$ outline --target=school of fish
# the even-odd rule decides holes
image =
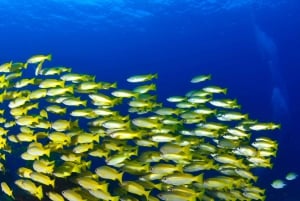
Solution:
[[[168,97],[164,103],[158,102],[155,94],[157,74],[134,75],[126,79],[133,89],[118,88],[117,83],[97,81],[96,76],[74,73],[71,68],[61,66],[45,68],[45,62],[51,60],[51,55],[34,55],[25,62],[8,62],[0,65],[0,157],[1,185],[1,189],[7,198],[12,200],[95,201],[99,200],[112,201],[138,201],[147,200],[152,201],[163,200],[168,201],[265,200],[265,190],[255,185],[258,178],[252,171],[256,168],[272,168],[278,145],[276,141],[269,137],[271,130],[280,128],[279,124],[251,120],[248,115],[241,112],[241,108],[236,99],[226,98],[227,88],[210,85],[211,75],[200,75],[190,79],[196,89],[186,93]]]

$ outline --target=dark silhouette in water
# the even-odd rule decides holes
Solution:
[[[259,28],[257,24],[255,24],[255,35],[258,47],[263,60],[266,62],[268,67],[271,74],[273,85],[272,93],[270,101],[272,106],[273,120],[279,122],[285,127],[290,114],[289,110],[288,99],[288,95],[285,82],[281,74],[280,67],[278,59],[278,52],[277,47],[272,38]]]

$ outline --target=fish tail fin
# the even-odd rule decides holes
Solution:
[[[33,78],[29,80],[30,85],[31,84],[35,84],[35,78]]]
[[[36,197],[40,200],[42,200],[43,196],[43,192],[42,185],[41,185],[39,186],[38,186],[35,193]]]
[[[199,183],[203,183],[203,173],[201,174],[196,177],[196,181]]]
[[[93,136],[93,140],[98,143],[99,143],[100,137],[100,133],[98,133]]]
[[[61,112],[61,113],[65,114],[67,110],[67,108],[63,108]]]
[[[163,189],[162,188],[162,183],[159,183],[155,185],[155,188],[159,190]]]
[[[49,158],[50,156],[51,149],[49,147],[47,150],[46,148],[46,153],[45,153]]]
[[[184,164],[178,164],[178,172],[183,172]]]
[[[82,104],[85,108],[87,104],[87,100],[86,100],[82,102]]]
[[[202,200],[202,199],[204,195],[204,190],[201,191],[195,194],[197,195],[194,197],[200,199],[198,200]]]
[[[50,186],[51,185],[54,189],[55,185],[55,179],[51,180]]]
[[[68,91],[72,94],[74,94],[74,89],[73,85],[72,85],[68,87]]]
[[[151,88],[152,90],[156,90],[157,88],[155,84],[151,84]]]
[[[50,61],[52,60],[52,54],[48,54],[47,56],[47,60]]]
[[[122,172],[118,174],[117,179],[120,183],[121,184],[122,184],[122,180],[124,172]]]
[[[144,196],[145,194],[146,200],[150,200],[148,199],[151,192],[151,190],[148,191],[145,191]]]
[[[110,87],[113,88],[117,88],[117,82],[113,82],[115,83],[112,83]]]
[[[79,126],[79,120],[78,119],[74,121],[71,121],[70,119],[70,128],[78,128]]]
[[[86,162],[85,166],[89,169],[91,166],[91,161],[87,161],[89,162]]]

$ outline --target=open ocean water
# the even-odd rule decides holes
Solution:
[[[273,122],[281,124],[281,128],[265,134],[269,137],[278,141],[277,157],[270,160],[274,165],[272,169],[265,168],[255,169],[254,174],[259,177],[256,185],[266,190],[266,201],[300,201],[299,189],[300,178],[286,182],[285,177],[288,172],[300,173],[299,147],[300,113],[300,84],[299,80],[300,68],[300,1],[294,0],[127,0],[0,0],[0,62],[24,62],[33,55],[44,54],[52,54],[52,60],[44,63],[43,68],[55,66],[71,67],[73,72],[94,75],[97,81],[117,82],[119,88],[123,89],[132,87],[126,80],[129,76],[153,73],[158,73],[158,79],[155,80],[157,101],[168,105],[166,98],[176,95],[185,95],[189,90],[199,89],[200,85],[189,83],[194,76],[211,74],[212,78],[210,84],[228,88],[226,97],[236,99],[241,106],[241,112],[249,114],[249,118],[265,122]],[[33,162],[24,161],[12,151],[12,155],[1,161],[5,166],[5,171],[1,172],[0,180],[8,183],[16,194],[23,194],[15,200],[36,200],[24,191],[19,189],[13,182],[19,178],[15,172],[19,166],[31,166]],[[282,179],[287,185],[280,189],[272,188],[271,183],[277,179]],[[1,192],[0,200],[10,199]],[[1,108],[6,109],[8,102],[3,102]],[[16,134],[17,130],[11,130],[7,135]],[[20,144],[25,150],[28,142]],[[120,108],[121,111],[126,113],[127,108]],[[97,167],[97,163],[93,163],[91,168]],[[34,72],[34,64],[29,67]],[[60,155],[55,155],[57,161]],[[45,195],[43,201],[48,199]]]

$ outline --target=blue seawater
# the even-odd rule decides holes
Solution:
[[[51,64],[72,67],[74,72],[96,75],[97,80],[112,82],[117,81],[120,86],[127,86],[126,78],[134,74],[158,73],[157,87],[158,101],[164,101],[169,96],[182,94],[196,87],[189,82],[193,76],[201,74],[211,74],[214,84],[228,88],[229,97],[237,98],[242,107],[242,111],[250,114],[250,118],[262,121],[274,121],[282,124],[282,128],[271,134],[279,142],[279,150],[272,170],[268,169],[256,173],[261,176],[257,184],[266,189],[267,201],[293,201],[300,200],[299,189],[300,179],[288,182],[284,189],[273,189],[270,184],[274,179],[283,179],[288,172],[292,171],[300,173],[299,147],[300,113],[300,84],[299,80],[300,68],[300,2],[296,0],[169,0],[12,0],[0,0],[0,63],[11,61],[25,61],[31,56],[37,54],[53,54]],[[9,162],[13,168],[18,162]]]

